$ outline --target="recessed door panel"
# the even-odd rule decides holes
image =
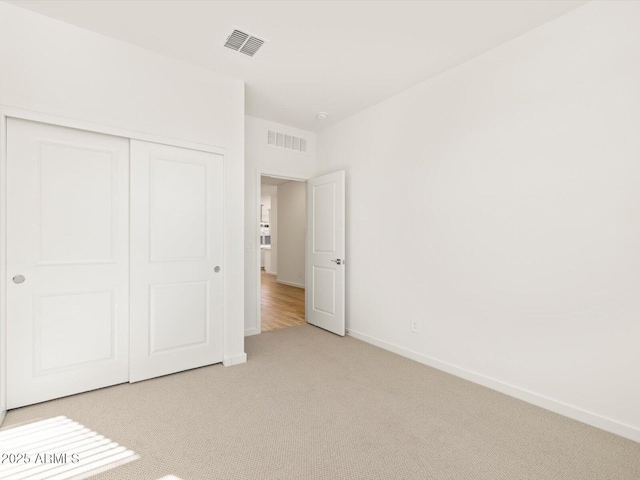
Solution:
[[[334,316],[336,312],[335,305],[336,275],[334,269],[316,266],[313,266],[313,283],[314,287],[312,299],[313,297],[312,307],[315,311]]]
[[[38,296],[37,300],[34,330],[34,347],[36,362],[35,369],[36,375],[45,374],[56,369],[72,368],[80,364],[113,360],[115,351],[114,298],[113,291],[93,292],[76,292],[45,293]],[[75,338],[77,341],[68,341]]]
[[[223,237],[222,201],[223,197],[223,156],[216,154],[132,140],[131,145],[131,356],[130,381],[136,381],[215,363],[222,361]]]
[[[122,138],[10,118],[7,123],[7,258],[8,262],[7,313],[7,408],[13,408],[127,381],[128,373],[128,161],[129,140]]]
[[[39,247],[39,264],[55,264],[102,263],[114,261],[114,235],[116,231],[117,190],[118,182],[117,160],[112,151],[87,148],[85,145],[67,145],[62,143],[42,142],[40,150],[40,157],[37,163],[37,176],[38,184],[36,193],[39,197],[37,207],[37,219]]]
[[[208,282],[195,282],[196,283],[152,285],[150,292],[150,323],[151,355],[177,349],[207,344],[209,340],[208,321]]]
[[[334,182],[311,187],[312,197],[312,218],[313,224],[322,227],[313,229],[313,253],[333,253],[336,249],[336,220],[335,216],[336,200],[336,186]]]
[[[207,166],[157,157],[153,157],[149,160],[150,173],[151,261],[192,260],[207,260]]]

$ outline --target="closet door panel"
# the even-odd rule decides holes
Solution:
[[[131,356],[130,378],[132,382],[211,364],[222,361],[222,311],[223,289],[222,261],[223,257],[223,159],[222,155],[132,140],[131,191]]]
[[[128,268],[129,234],[128,173],[129,139],[17,119],[7,121],[7,269],[9,274],[7,297],[7,407],[13,408],[128,381]]]

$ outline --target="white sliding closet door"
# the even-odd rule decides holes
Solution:
[[[16,119],[7,119],[7,334],[7,408],[13,408],[128,381],[129,376],[128,311],[128,254],[129,250],[128,185],[129,140],[122,138]]]
[[[131,140],[131,352],[130,381],[134,382],[222,361],[223,264],[223,155]]]

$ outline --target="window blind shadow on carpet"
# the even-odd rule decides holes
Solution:
[[[60,416],[26,424],[0,431],[0,480],[37,480],[41,479],[54,480],[80,480],[133,461],[139,458],[134,452],[64,416]]]

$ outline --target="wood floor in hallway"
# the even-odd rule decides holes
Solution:
[[[291,286],[277,283],[277,276],[261,271],[261,319],[262,323],[261,330],[263,332],[305,324],[305,290],[301,288]]]

